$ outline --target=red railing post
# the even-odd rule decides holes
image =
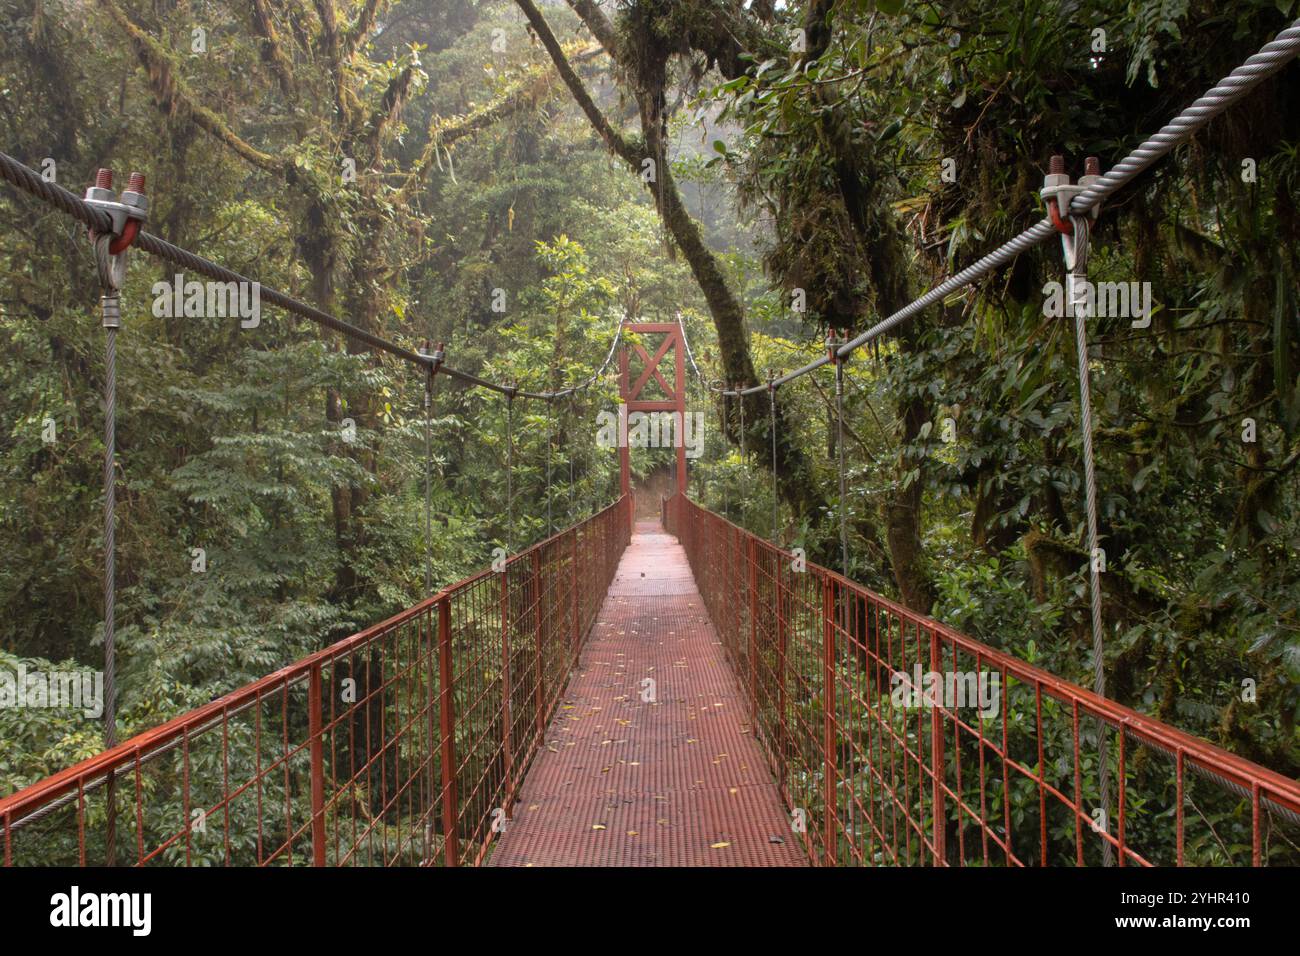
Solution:
[[[438,606],[440,697],[440,716],[443,806],[442,810],[446,866],[457,866],[459,862],[455,754],[455,726],[450,597],[443,597]]]
[[[571,605],[572,623],[572,656],[575,662],[580,649],[581,637],[579,630],[578,607],[577,540],[577,529],[573,528],[570,532]]]
[[[932,852],[934,865],[942,865],[945,858],[944,848],[945,796],[943,785],[944,773],[944,740],[942,716],[942,697],[931,710],[931,752],[933,833],[932,838]],[[942,650],[938,632],[931,628],[931,655],[930,670],[936,674],[942,674],[941,664]]]
[[[754,727],[754,734],[758,734],[759,714],[757,683],[757,552],[756,540],[752,535],[749,539],[748,555],[749,563],[749,599],[750,635],[749,647],[750,679],[750,701]]]
[[[824,723],[823,734],[824,766],[823,797],[824,807],[823,846],[823,864],[829,866],[835,865],[837,860],[836,845],[838,837],[838,816],[835,781],[837,770],[835,739],[835,724],[836,714],[834,609],[835,605],[834,582],[828,575],[823,580],[823,697]]]
[[[326,866],[326,833],[324,811],[323,725],[322,673],[319,662],[312,664],[309,670],[308,687],[310,781],[311,822],[313,865],[319,867]]]
[[[503,723],[502,736],[503,770],[504,778],[507,783],[507,791],[513,768],[513,742],[512,738],[513,712],[512,704],[513,695],[510,640],[509,629],[510,624],[509,605],[509,564],[500,573],[501,583],[499,605],[500,627],[502,654],[501,686],[502,690],[502,717]]]
[[[437,645],[434,635],[433,607],[431,606],[420,616],[428,648],[425,670],[426,692],[426,714],[428,745],[428,787],[425,856],[422,865],[433,865],[432,840],[433,824],[437,810],[437,781],[435,777],[436,764],[433,755],[437,748],[438,732],[435,721],[438,708],[435,702],[435,693],[437,666]]]
[[[545,699],[544,682],[542,592],[541,565],[541,548],[534,550],[532,563],[533,591],[535,603],[534,614],[534,624],[536,635],[536,681],[535,696],[538,743],[540,747],[545,731]]]
[[[724,640],[733,668],[738,667],[740,660],[740,644],[743,607],[740,569],[735,567],[741,556],[741,542],[739,538],[739,529],[727,529],[726,542],[722,550],[722,556],[730,581],[727,592],[735,594],[731,633]]]
[[[806,808],[814,822],[800,839],[813,863],[839,864],[839,837],[845,839],[845,863],[908,862],[961,865],[974,826],[983,863],[1004,854],[1008,866],[1085,860],[1086,809],[1083,805],[1079,722],[1101,719],[1120,739],[1118,852],[1124,865],[1151,865],[1165,838],[1171,863],[1198,862],[1199,847],[1185,846],[1186,774],[1204,772],[1228,794],[1249,794],[1252,862],[1265,865],[1283,851],[1265,847],[1271,813],[1300,814],[1300,784],[929,620],[815,564],[799,570],[789,554],[743,532],[680,495],[664,508],[697,576],[704,603],[724,640],[738,687],[744,685],[742,616],[733,618],[749,587],[751,663],[766,653],[759,639],[773,642],[772,676],[749,677],[752,700],[772,701],[779,714],[769,726],[781,759],[776,770],[792,809]],[[185,815],[147,804],[141,765],[177,747],[185,762],[173,768],[187,806],[200,786],[232,798],[250,793],[247,818],[226,815],[226,864],[373,864],[376,822],[359,800],[340,807],[333,777],[361,780],[373,767],[377,791],[408,798],[419,809],[428,849],[421,862],[434,864],[433,843],[441,832],[446,865],[460,865],[459,838],[477,836],[489,809],[480,794],[497,793],[501,742],[494,723],[484,727],[471,711],[491,711],[491,684],[478,672],[497,656],[466,633],[461,650],[454,648],[454,616],[489,627],[493,587],[503,588],[504,660],[512,658],[510,628],[522,626],[527,569],[520,562],[515,582],[492,586],[490,571],[479,572],[436,596],[88,760],[0,799],[0,862],[14,864],[23,838],[45,840],[51,833],[20,829],[36,815],[64,808],[66,853],[84,865],[87,859],[86,793],[110,775],[133,776],[138,863],[163,862],[164,851],[194,836]],[[892,672],[926,666],[926,633],[931,671],[952,673],[971,658],[977,678],[987,666],[1004,692],[1012,680],[1033,689],[1039,764],[1042,768],[1048,716],[1063,722],[1064,741],[1073,741],[1074,795],[1051,791],[1075,815],[1073,848],[1065,831],[1057,845],[1048,845],[1043,808],[1051,783],[1008,746],[1008,706],[1002,705],[1000,741],[983,723],[962,721],[953,702],[925,714],[909,706],[901,735],[892,723],[903,715],[882,698]],[[626,542],[629,498],[623,498],[570,531],[570,597],[559,595],[563,545],[530,560],[542,626],[541,697],[548,707],[552,662],[564,600],[578,628],[595,612]],[[378,735],[400,762],[380,762],[360,718],[340,702],[337,665],[359,660],[378,663],[390,686],[426,710],[390,734],[391,709],[379,715]],[[1156,800],[1131,789],[1146,779],[1123,773],[1136,746],[1167,756],[1174,772],[1172,834],[1149,825],[1167,781],[1153,776]],[[263,806],[267,786],[294,773],[284,760],[265,764],[266,747],[290,749],[296,739],[298,781],[307,770],[308,819],[295,823],[292,798],[283,810],[288,836],[275,839],[277,806]],[[1014,851],[1012,815],[1037,795],[1041,855]],[[224,760],[199,765],[190,756],[204,732]],[[230,735],[232,716],[252,709],[249,740]],[[978,781],[963,781],[962,750],[978,754]],[[382,851],[386,863],[402,862],[406,845],[401,834]],[[954,854],[948,859],[946,799],[954,797]],[[308,710],[306,728],[293,722],[292,687]],[[839,644],[845,647],[845,708],[839,711]],[[1010,785],[1011,773],[1038,781],[1017,796]],[[490,847],[475,838],[466,862],[480,862]],[[529,751],[512,733],[514,771]],[[283,699],[283,722],[265,716],[265,706]],[[924,808],[924,774],[931,774],[931,811]],[[457,710],[466,704],[465,736],[457,736]],[[466,834],[460,834],[460,796],[466,799]],[[324,735],[331,735],[331,766],[325,767]],[[757,636],[757,616],[777,615]],[[947,756],[954,760],[954,784],[947,786]],[[766,560],[773,587],[758,583]],[[336,753],[340,728],[350,755]],[[840,781],[845,782],[843,820],[839,818]],[[427,765],[408,760],[418,746]],[[408,776],[386,783],[393,768]],[[747,585],[740,562],[751,561]],[[863,851],[861,836],[879,849]],[[418,643],[408,628],[420,622]]]
[[[787,631],[784,615],[785,611],[784,597],[781,584],[784,572],[783,567],[783,556],[778,553],[775,558],[774,569],[774,579],[776,587],[776,609],[777,651],[775,663],[776,673],[778,716],[779,720],[778,753],[779,783],[784,793],[787,783],[787,739],[786,712],[787,708],[785,683],[786,673]]]

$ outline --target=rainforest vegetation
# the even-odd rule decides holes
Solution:
[[[580,382],[603,363],[622,319],[683,320],[693,348],[689,409],[706,413],[707,448],[690,467],[691,496],[759,534],[770,535],[774,487],[781,543],[841,571],[839,515],[847,516],[848,577],[1076,683],[1092,686],[1077,367],[1070,323],[1044,314],[1044,284],[1064,276],[1060,244],[1044,244],[857,353],[847,364],[843,436],[835,427],[834,371],[828,367],[778,390],[773,436],[767,394],[723,402],[715,385],[756,385],[822,355],[828,333],[856,335],[1044,216],[1038,192],[1054,153],[1077,175],[1090,155],[1107,169],[1290,22],[1297,0],[599,0],[0,0],[0,110],[3,150],[80,194],[100,165],[147,174],[152,232],[408,347],[440,343],[457,369],[539,390]],[[1300,69],[1291,66],[1106,203],[1093,230],[1092,278],[1151,284],[1150,326],[1107,316],[1089,322],[1108,695],[1290,777],[1300,776],[1300,206]],[[125,285],[118,349],[117,677],[121,739],[289,663],[424,597],[424,378],[408,366],[268,306],[253,329],[236,320],[159,314],[154,288],[179,270],[134,253]],[[95,265],[83,227],[7,187],[0,192],[0,667],[102,667],[102,346]],[[596,444],[597,414],[618,401],[613,371],[572,401],[528,405],[438,378],[433,391],[433,580],[438,587],[602,508],[618,495],[617,458]],[[64,710],[0,710],[0,796],[99,751],[100,724]],[[1250,832],[1223,828],[1198,853],[1239,863]],[[641,479],[671,459],[647,451],[633,457]]]

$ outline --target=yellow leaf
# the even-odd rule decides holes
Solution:
[[[722,841],[724,842],[718,842],[711,844],[711,849],[720,849],[729,847],[731,844],[728,842]]]

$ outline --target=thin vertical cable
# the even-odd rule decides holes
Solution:
[[[424,465],[424,496],[425,566],[424,585],[426,598],[432,594],[432,552],[431,507],[432,452],[431,429],[433,370],[430,366],[426,371],[424,398],[424,440],[425,444]]]
[[[844,390],[843,367],[844,363],[842,359],[835,360],[836,415],[837,436],[836,441],[839,496],[839,524],[841,551],[841,572],[845,577],[849,577],[848,558],[847,512],[846,482],[844,452],[843,402]]]
[[[742,462],[742,468],[747,468],[747,455],[745,441],[745,433],[746,429],[744,400],[744,396],[738,396],[740,427],[740,446]]]
[[[771,484],[772,506],[772,544],[778,544],[779,512],[777,473],[776,404],[776,390],[772,382],[772,376],[769,371],[770,423],[771,449]]]
[[[101,298],[105,335],[105,450],[103,479],[104,493],[104,683],[103,736],[105,751],[117,745],[116,722],[115,647],[115,467],[116,395],[116,346],[118,299],[116,292]],[[107,779],[106,800],[108,811],[106,823],[106,866],[116,866],[116,839],[115,774],[110,773]]]
[[[110,750],[117,745],[116,722],[115,601],[116,596],[115,537],[116,406],[117,402],[116,366],[116,336],[120,323],[120,290],[125,277],[126,253],[112,254],[109,249],[114,236],[110,234],[94,234],[92,238],[101,288],[101,319],[105,334],[105,398],[103,487],[104,495],[104,629],[103,730],[104,750]],[[116,866],[116,774],[109,772],[105,784],[105,860],[107,866]]]
[[[727,433],[730,422],[730,397],[724,392],[722,396],[721,413],[720,411],[722,448],[724,456],[728,456],[727,441]],[[723,508],[722,513],[729,518],[729,483],[724,469],[722,476],[722,500]]]
[[[507,456],[506,501],[507,514],[506,529],[506,537],[507,553],[511,552],[513,548],[514,527],[513,510],[513,462],[514,456],[513,433],[513,409],[514,393],[506,395],[507,407]]]
[[[546,415],[547,421],[546,440],[545,469],[547,529],[546,537],[550,537],[553,532],[552,503],[552,443],[553,439],[552,430],[553,425],[551,404],[548,400],[546,404]]]
[[[576,517],[575,513],[576,505],[575,473],[574,462],[574,451],[571,441],[566,443],[566,454],[568,459],[569,477],[568,486],[569,490],[568,525],[574,524]],[[570,440],[574,432],[576,399],[571,395],[568,404],[569,434]]]
[[[1085,216],[1071,216],[1074,228],[1072,257],[1066,285],[1070,312],[1073,318],[1075,346],[1079,379],[1080,415],[1088,554],[1090,613],[1093,650],[1094,692],[1105,698],[1104,645],[1098,524],[1098,510],[1092,433],[1093,429],[1090,390],[1090,373],[1085,324],[1090,312],[1086,300],[1081,301],[1075,296],[1087,284],[1090,220]],[[1110,793],[1107,726],[1098,719],[1099,788],[1105,826],[1109,833]],[[1114,866],[1113,849],[1108,841],[1102,840],[1103,866]]]

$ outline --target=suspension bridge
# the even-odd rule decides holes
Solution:
[[[935,865],[940,866],[1181,865],[1215,842],[1227,858],[1262,866],[1295,849],[1300,831],[1300,784],[1107,698],[1102,663],[1099,569],[1090,565],[1093,688],[1082,687],[906,608],[783,545],[740,527],[692,501],[684,449],[678,447],[674,494],[661,500],[659,520],[636,521],[627,442],[620,442],[621,494],[608,508],[437,592],[399,614],[128,740],[117,741],[114,705],[115,355],[127,254],[135,248],[222,282],[251,280],[146,232],[143,177],[118,196],[107,173],[80,198],[0,152],[0,178],[87,225],[96,252],[106,346],[105,487],[105,746],[103,752],[0,800],[4,865]],[[1086,274],[1090,226],[1103,201],[1300,53],[1300,22],[1285,31],[1105,174],[1091,168],[1077,185],[1055,167],[1043,191],[1050,216],[850,341],[829,340],[825,357],[765,383],[710,387],[731,397],[767,393],[774,422],[777,389],[832,364],[842,399],[842,363],[863,346],[1041,243],[1061,238],[1071,294]],[[696,367],[682,325],[629,322],[625,329],[662,340],[652,355],[638,340],[620,350],[621,323],[604,364],[583,382],[549,392],[530,392],[453,368],[442,351],[394,343],[265,286],[264,300],[415,366],[425,375],[427,397],[439,375],[516,400],[555,402],[599,381],[617,353],[622,401],[628,411],[686,412],[686,366]],[[1097,543],[1085,310],[1073,311],[1079,367],[1089,548]],[[1249,845],[1226,847],[1215,823],[1241,823]],[[431,545],[426,471],[426,570]],[[667,398],[644,397],[654,380]]]

